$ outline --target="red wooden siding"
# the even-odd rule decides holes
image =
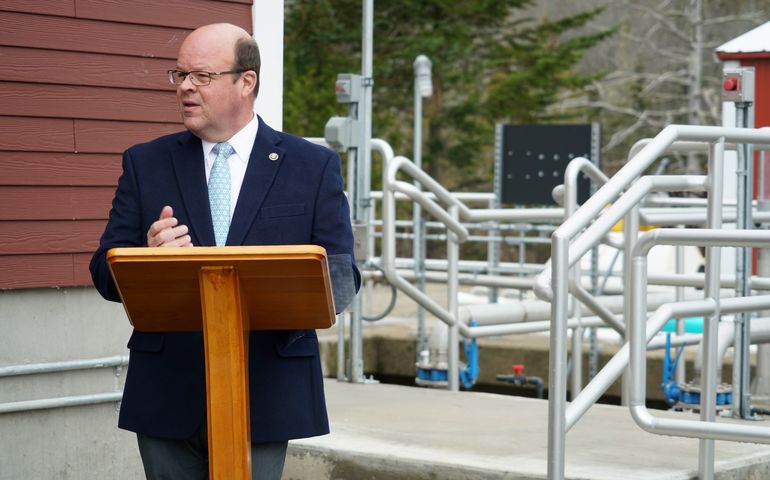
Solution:
[[[0,142],[0,289],[87,285],[91,283],[87,265],[102,233],[121,168],[121,153],[131,145],[182,129],[172,86],[167,83],[165,71],[173,67],[179,46],[191,29],[207,23],[230,22],[251,31],[251,0],[76,0],[4,0],[0,2]]]

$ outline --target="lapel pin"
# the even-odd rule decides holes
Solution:
[[[273,152],[268,155],[268,158],[272,161],[276,161],[279,157],[279,155],[277,153]]]

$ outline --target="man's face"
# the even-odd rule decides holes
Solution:
[[[205,86],[195,86],[189,76],[177,88],[177,97],[185,127],[201,139],[213,142],[220,142],[228,139],[244,125],[243,119],[250,120],[251,111],[248,96],[243,95],[243,84],[239,74],[228,74],[213,77],[211,83]],[[176,69],[184,71],[197,71],[220,72],[233,70],[234,60],[234,43],[227,35],[212,29],[196,31],[190,34],[180,48]]]

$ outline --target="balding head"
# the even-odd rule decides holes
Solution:
[[[229,49],[232,53],[232,63],[229,69],[240,71],[252,70],[256,73],[257,81],[253,95],[255,99],[259,89],[259,77],[261,65],[261,59],[257,43],[251,35],[244,29],[235,25],[227,23],[216,23],[202,26],[190,33],[183,43],[180,49],[180,54],[187,42],[200,43],[220,49],[220,54]]]
[[[256,44],[246,31],[234,25],[222,23],[203,26],[190,33],[180,47],[176,68],[183,72],[199,72],[198,76],[204,79],[192,81],[189,74],[178,87],[177,94],[185,126],[202,139],[217,142],[227,140],[253,118],[253,105],[258,87],[259,63],[259,54]]]

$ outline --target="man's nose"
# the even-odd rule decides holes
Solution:
[[[179,84],[178,89],[186,91],[194,90],[198,87],[192,82],[192,78],[189,74],[185,76],[185,77],[181,84]]]

